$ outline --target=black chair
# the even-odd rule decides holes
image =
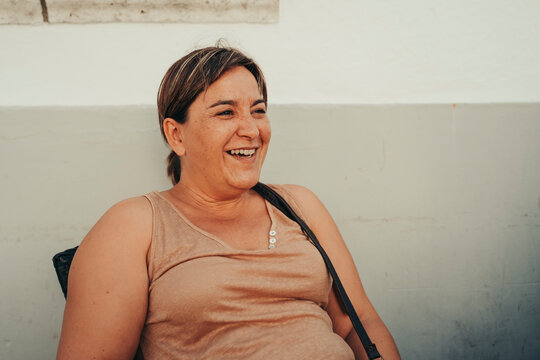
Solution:
[[[65,298],[67,297],[68,275],[71,264],[76,251],[78,249],[78,245],[77,247],[71,248],[61,252],[55,255],[52,260],[61,288]]]

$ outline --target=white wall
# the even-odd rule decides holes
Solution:
[[[365,1],[283,0],[280,5],[280,23],[271,25],[227,24],[196,25],[192,24],[125,24],[0,26],[0,105],[105,105],[154,104],[157,86],[167,67],[193,47],[211,44],[219,37],[227,37],[231,44],[247,51],[261,64],[268,78],[271,102],[276,104],[317,103],[377,104],[382,103],[461,103],[528,102],[540,101],[540,25],[538,21],[540,2],[536,0],[496,1],[442,0],[391,1],[369,0]]]

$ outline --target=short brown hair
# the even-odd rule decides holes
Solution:
[[[165,118],[171,118],[182,125],[187,119],[188,109],[199,94],[204,91],[227,71],[238,66],[242,66],[252,73],[256,80],[265,104],[267,104],[267,90],[265,80],[261,70],[255,62],[240,51],[230,47],[218,45],[195,50],[178,60],[169,68],[160,84],[157,100],[160,127],[163,138],[167,141],[164,131],[163,122]],[[179,182],[181,170],[179,156],[172,150],[167,159],[167,173],[174,185]]]

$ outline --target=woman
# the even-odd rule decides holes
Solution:
[[[158,108],[161,131],[172,150],[168,158],[168,172],[174,186],[168,190],[122,201],[107,211],[84,239],[74,259],[69,278],[69,289],[57,359],[133,359],[137,349],[147,359],[364,359],[365,354],[348,318],[341,308],[320,255],[296,225],[251,189],[258,181],[271,136],[270,124],[266,114],[267,98],[265,79],[257,65],[239,51],[231,48],[210,47],[194,51],[176,62],[165,75],[158,96]],[[368,333],[386,359],[398,359],[399,355],[391,336],[366,296],[352,259],[331,217],[315,195],[302,186],[273,186],[310,226],[331,258]]]

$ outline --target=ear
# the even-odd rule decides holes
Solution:
[[[170,146],[175,153],[179,156],[183,156],[185,153],[185,149],[183,141],[183,136],[182,132],[183,128],[182,124],[178,123],[174,119],[170,118],[165,118],[163,121],[163,127],[164,133]]]

